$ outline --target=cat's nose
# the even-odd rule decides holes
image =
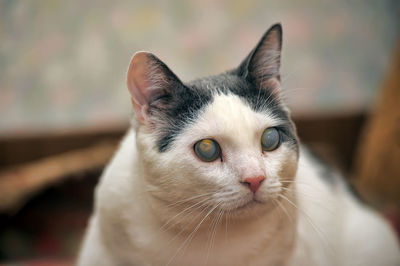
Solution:
[[[243,179],[244,180],[240,182],[248,186],[253,193],[257,193],[256,192],[259,188],[262,182],[265,178],[266,177],[262,175],[260,176],[254,177],[250,177]]]

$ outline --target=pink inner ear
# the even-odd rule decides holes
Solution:
[[[139,120],[145,122],[147,115],[147,110],[150,99],[151,88],[151,84],[149,76],[149,66],[148,57],[150,54],[146,52],[137,52],[133,57],[130,64],[127,75],[127,85],[129,90],[132,97],[132,103],[135,111]]]

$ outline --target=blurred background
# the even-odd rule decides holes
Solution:
[[[283,95],[292,112],[302,139],[327,161],[341,170],[349,179],[355,192],[371,205],[384,213],[395,226],[399,226],[400,162],[400,79],[400,53],[399,49],[400,19],[400,2],[395,0],[370,1],[287,1],[236,0],[232,1],[192,0],[158,1],[122,1],[0,0],[0,262],[40,265],[45,263],[61,265],[73,263],[91,210],[93,189],[102,170],[128,126],[131,113],[130,97],[125,84],[125,75],[131,56],[138,50],[151,51],[162,60],[184,81],[223,71],[238,65],[273,23],[282,22],[284,37],[282,60]]]

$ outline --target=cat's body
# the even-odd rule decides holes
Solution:
[[[328,181],[319,165],[298,143],[296,132],[287,110],[280,100],[279,64],[281,40],[281,28],[276,24],[267,33],[245,61],[236,69],[220,75],[183,84],[164,64],[151,54],[140,52],[133,58],[128,74],[128,86],[132,95],[137,120],[127,134],[115,156],[106,169],[96,190],[95,208],[79,260],[79,265],[309,265],[398,265],[400,261],[398,243],[388,225],[376,214],[359,203],[351,196],[342,180],[334,172]]]

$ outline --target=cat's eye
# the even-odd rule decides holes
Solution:
[[[198,158],[202,160],[202,161],[209,162],[215,161],[216,159],[221,158],[221,150],[219,144],[215,141],[211,139],[205,139],[198,141],[194,146],[194,151]]]
[[[280,135],[277,129],[273,127],[272,127],[264,130],[264,131],[261,138],[261,142],[263,151],[272,151],[278,148],[280,144]]]

